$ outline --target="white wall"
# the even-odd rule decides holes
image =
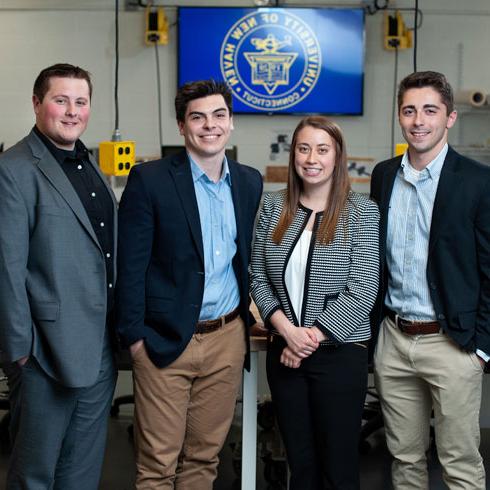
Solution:
[[[65,60],[87,68],[93,73],[95,89],[92,120],[83,140],[90,146],[97,146],[99,141],[110,138],[114,123],[113,85],[114,77],[114,23],[113,2],[109,0],[78,1],[74,0],[0,0],[0,111],[0,139],[9,147],[26,133],[33,121],[30,99],[33,80],[42,68],[52,63]],[[490,44],[490,7],[486,0],[466,2],[464,12],[458,0],[428,0],[420,3],[425,16],[419,34],[418,68],[444,71],[454,86],[480,87],[490,93],[490,66],[486,49]],[[136,140],[138,156],[157,155],[158,148],[155,51],[143,43],[144,10],[120,11],[120,127],[125,138]],[[394,53],[382,50],[383,14],[366,17],[365,96],[364,117],[337,117],[346,134],[350,154],[381,159],[390,155],[390,131],[393,88]],[[293,116],[264,116],[236,115],[233,143],[238,145],[240,160],[262,169],[269,161],[269,146],[279,132],[289,133],[299,119]],[[181,143],[174,123],[173,102],[176,86],[176,25],[170,29],[170,43],[159,48],[162,83],[164,143],[169,144]],[[399,79],[412,71],[412,53],[408,50],[399,53]],[[220,2],[185,2],[203,5],[251,5],[252,1],[229,0]],[[165,9],[171,23],[175,23],[176,9],[172,7]],[[413,1],[397,1],[396,6],[413,7]],[[413,25],[413,14],[406,12],[405,17],[407,25]],[[333,2],[317,0],[317,4],[327,5]],[[352,5],[355,1],[334,3]],[[455,137],[460,135],[459,130],[453,130]],[[397,129],[397,140],[402,141]],[[180,3],[176,0],[164,4]],[[84,9],[73,10],[78,5]]]
[[[0,0],[0,140],[8,147],[24,136],[34,124],[30,98],[34,79],[41,69],[55,62],[66,61],[85,67],[93,74],[95,88],[91,123],[83,139],[88,146],[98,146],[99,141],[111,138],[114,121],[113,87],[114,77],[114,2],[109,0]],[[488,0],[426,0],[419,4],[424,13],[422,26],[419,33],[418,70],[432,69],[445,72],[455,88],[478,87],[490,94],[490,65],[488,61],[490,6]],[[124,138],[136,140],[138,156],[158,155],[157,110],[154,49],[143,44],[144,10],[120,11],[120,127]],[[365,96],[364,116],[358,117],[341,117],[337,119],[345,131],[350,155],[371,157],[377,160],[390,156],[390,132],[393,86],[394,54],[382,50],[383,14],[366,17]],[[240,160],[262,170],[269,161],[269,146],[279,132],[290,133],[300,118],[291,116],[252,116],[236,115],[232,143],[238,145]],[[162,83],[164,144],[181,144],[174,121],[173,102],[176,86],[176,26],[172,25],[169,44],[159,48]],[[489,111],[488,116],[464,117],[464,126],[473,124],[479,131],[479,141],[467,141],[474,131],[453,129],[453,138],[460,143],[483,143],[490,137]],[[252,6],[252,0],[209,1],[189,0],[184,5]],[[399,79],[412,71],[412,52],[404,51],[399,54]],[[490,383],[486,382],[481,422],[490,427]],[[318,0],[307,4],[358,6],[358,2]],[[398,7],[413,7],[414,1],[401,0],[391,3]],[[166,9],[170,23],[175,23],[176,9],[171,7]],[[154,4],[179,5],[179,0],[165,0]],[[413,25],[413,15],[408,12],[404,14],[407,25]],[[397,140],[402,141],[397,128]]]

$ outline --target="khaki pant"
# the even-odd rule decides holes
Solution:
[[[426,455],[428,449],[431,411],[434,410],[434,425],[437,451],[442,468],[444,481],[450,490],[485,490],[485,472],[479,449],[480,438],[479,417],[482,388],[482,369],[475,353],[464,352],[443,333],[411,336],[403,334],[387,316],[382,324],[375,354],[375,383],[381,398],[388,447],[394,459],[392,467],[392,477],[395,490],[424,490],[429,488]]]
[[[237,395],[240,385],[246,346],[243,321],[238,318],[214,332],[194,335],[184,351],[175,362],[162,369],[155,367],[148,357],[144,348],[137,350],[134,360],[133,370],[135,401],[135,438],[137,471],[136,486],[138,490],[174,489],[183,490],[211,490],[217,474],[218,454],[223,445],[232,421]]]

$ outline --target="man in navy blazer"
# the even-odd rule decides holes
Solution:
[[[417,72],[406,77],[400,84],[398,96],[399,122],[409,150],[403,155],[378,164],[372,175],[371,195],[380,206],[381,285],[378,305],[373,312],[373,327],[376,331],[381,323],[375,354],[375,382],[380,395],[389,449],[393,456],[392,477],[394,489],[429,489],[426,455],[429,445],[430,418],[433,409],[436,444],[446,485],[451,489],[485,490],[485,472],[479,449],[480,436],[479,421],[483,369],[490,353],[490,168],[462,156],[447,144],[447,132],[456,122],[452,90],[444,75],[434,72]]]
[[[185,141],[185,151],[175,156],[137,166],[132,169],[120,204],[119,267],[117,298],[117,324],[120,337],[132,354],[135,398],[135,434],[138,489],[166,488],[211,490],[217,471],[218,455],[230,427],[244,363],[248,365],[249,337],[248,267],[254,221],[262,191],[260,172],[225,158],[225,150],[233,125],[231,92],[225,84],[210,80],[189,83],[180,88],[175,99],[176,114],[179,130]]]

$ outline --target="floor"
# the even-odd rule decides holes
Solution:
[[[108,442],[100,490],[132,490],[134,483],[133,449],[128,430],[131,424],[131,415],[121,413],[119,417],[110,419]],[[280,490],[286,488],[283,484],[286,472],[280,444],[274,430],[261,430],[258,435],[258,461],[257,490]],[[382,429],[369,438],[371,450],[361,457],[361,490],[391,490],[389,475],[390,460],[385,445]],[[236,422],[232,428],[222,452],[218,478],[215,484],[215,490],[240,490],[239,476],[240,466],[240,428]],[[441,490],[446,488],[442,483],[440,469],[435,451],[431,451],[429,461],[431,484],[431,490]],[[481,449],[486,465],[488,474],[490,474],[490,429],[484,429],[482,433],[482,444]],[[7,454],[0,454],[0,481],[4,481],[8,458]],[[487,485],[487,490],[490,490],[490,481]]]

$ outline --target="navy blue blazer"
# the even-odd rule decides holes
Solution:
[[[430,230],[427,271],[427,277],[431,297],[437,318],[444,332],[466,351],[479,349],[490,354],[490,168],[460,155],[450,146],[443,166],[435,199]],[[380,233],[381,282],[377,304],[372,313],[372,328],[376,334],[383,317],[383,304],[387,288],[386,243],[389,204],[396,174],[400,166],[402,156],[379,163],[374,169],[371,180],[371,196],[379,205],[381,214]]]
[[[128,346],[140,339],[144,339],[146,349],[151,360],[158,367],[167,366],[181,354],[192,337],[200,312],[204,290],[204,256],[199,213],[188,155],[183,151],[177,155],[136,166],[131,171],[119,206],[119,245],[118,280],[116,292],[116,306],[117,328],[123,345]],[[246,325],[245,332],[248,347],[250,318],[249,314],[248,271],[254,222],[262,191],[262,177],[256,169],[228,160],[232,185],[232,195],[235,211],[237,230],[237,251],[233,264],[240,291],[240,314]],[[249,366],[248,348],[245,367]]]

